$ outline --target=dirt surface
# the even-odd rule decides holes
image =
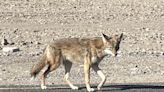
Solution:
[[[33,65],[39,60],[45,46],[56,39],[72,37],[90,37],[101,36],[101,32],[111,36],[117,34],[124,34],[123,40],[121,44],[119,53],[117,57],[105,57],[100,65],[107,77],[107,83],[160,83],[164,82],[164,0],[0,0],[0,40],[7,39],[9,44],[5,45],[1,44],[0,47],[0,85],[39,85],[39,79],[37,76],[36,80],[30,80],[30,70]],[[50,85],[65,84],[63,81],[64,70],[62,65],[61,67],[55,71],[50,74],[47,79],[47,84]],[[76,84],[84,84],[83,69],[77,69],[78,65],[74,65],[72,71],[71,76],[71,80]],[[8,47],[15,47],[13,46],[19,47],[20,51],[15,52],[11,53],[4,53],[1,48]],[[91,78],[91,84],[97,84],[100,82],[100,78],[92,71]]]
[[[160,86],[164,84],[143,84],[139,83],[141,84],[108,84],[104,85],[104,87],[100,90],[95,90],[95,92],[163,92],[164,90],[164,86]],[[74,90],[70,89],[67,85],[49,85],[49,88],[45,90],[40,89],[40,86],[28,85],[22,85],[12,86],[14,85],[6,86],[0,86],[0,92],[86,92],[86,89],[84,84],[82,85],[78,85],[79,88],[80,86],[79,90]],[[96,88],[95,84],[93,87],[94,88]]]

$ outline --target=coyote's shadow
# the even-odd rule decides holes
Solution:
[[[138,84],[131,84],[127,85],[126,83],[126,85],[120,84],[122,85],[119,84],[117,85],[107,85],[103,86],[103,87],[100,91],[100,92],[103,91],[103,92],[106,91],[117,91],[115,90],[119,91],[132,90],[154,90],[159,89],[164,91],[164,86],[156,85],[154,85],[152,84],[153,85],[145,84],[146,85],[142,84],[144,85]],[[81,87],[80,89],[85,89],[85,87]],[[96,86],[93,86],[93,88],[96,88]],[[95,91],[98,92],[98,91],[99,90]]]
[[[24,86],[26,85],[12,85],[14,86],[10,85],[12,86],[0,86],[0,91],[4,91],[5,90],[7,92],[11,92],[12,89],[12,92],[27,92],[25,91],[30,92],[65,92],[63,91],[70,92],[87,92],[86,89],[85,85],[76,85],[79,86],[79,90],[75,90],[69,89],[71,88],[67,85],[48,85],[48,89],[44,90],[41,89],[39,85],[34,86],[30,85]],[[91,86],[96,89],[95,92],[113,92],[114,91],[119,92],[121,91],[126,92],[130,92],[130,91],[134,92],[138,91],[137,92],[145,91],[143,92],[148,92],[152,90],[156,91],[157,90],[159,92],[159,89],[162,92],[164,91],[164,87],[163,85],[149,84],[107,84],[103,86],[100,91],[97,90],[96,87],[97,86]]]

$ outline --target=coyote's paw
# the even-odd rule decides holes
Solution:
[[[97,86],[97,89],[100,90],[102,88],[99,86]]]
[[[86,90],[89,92],[93,92],[94,90],[94,88],[91,88]]]
[[[101,89],[101,85],[98,85],[97,88],[99,91]]]
[[[30,81],[33,81],[35,78],[36,77],[31,77]]]
[[[41,89],[47,89],[47,87],[43,85],[42,84]]]
[[[79,87],[75,86],[70,87],[74,90],[78,90],[78,88]]]

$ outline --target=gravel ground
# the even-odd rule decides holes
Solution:
[[[107,76],[107,83],[164,83],[164,15],[164,0],[0,0],[0,40],[2,41],[0,47],[0,85],[39,85],[39,81],[37,76],[36,80],[31,81],[29,73],[32,66],[34,64],[39,60],[43,50],[47,44],[55,40],[56,39],[72,37],[90,37],[101,36],[101,32],[111,36],[115,34],[124,34],[123,40],[121,44],[119,53],[117,57],[105,57],[100,66],[104,72]],[[47,79],[47,85],[65,84],[63,81],[64,70],[62,65],[57,70],[51,73],[50,74]],[[72,81],[76,84],[84,83],[83,72],[82,66],[80,70],[77,69],[78,65],[74,65],[72,70],[71,77]],[[14,52],[5,53],[1,50],[5,47],[19,47],[20,51]],[[91,80],[92,84],[97,84],[101,79],[92,71]],[[8,45],[4,45],[3,41],[5,38],[8,42]]]

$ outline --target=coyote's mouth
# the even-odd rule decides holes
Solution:
[[[111,55],[115,57],[117,55],[115,54],[110,50],[106,50],[108,49],[104,50],[107,55]]]

